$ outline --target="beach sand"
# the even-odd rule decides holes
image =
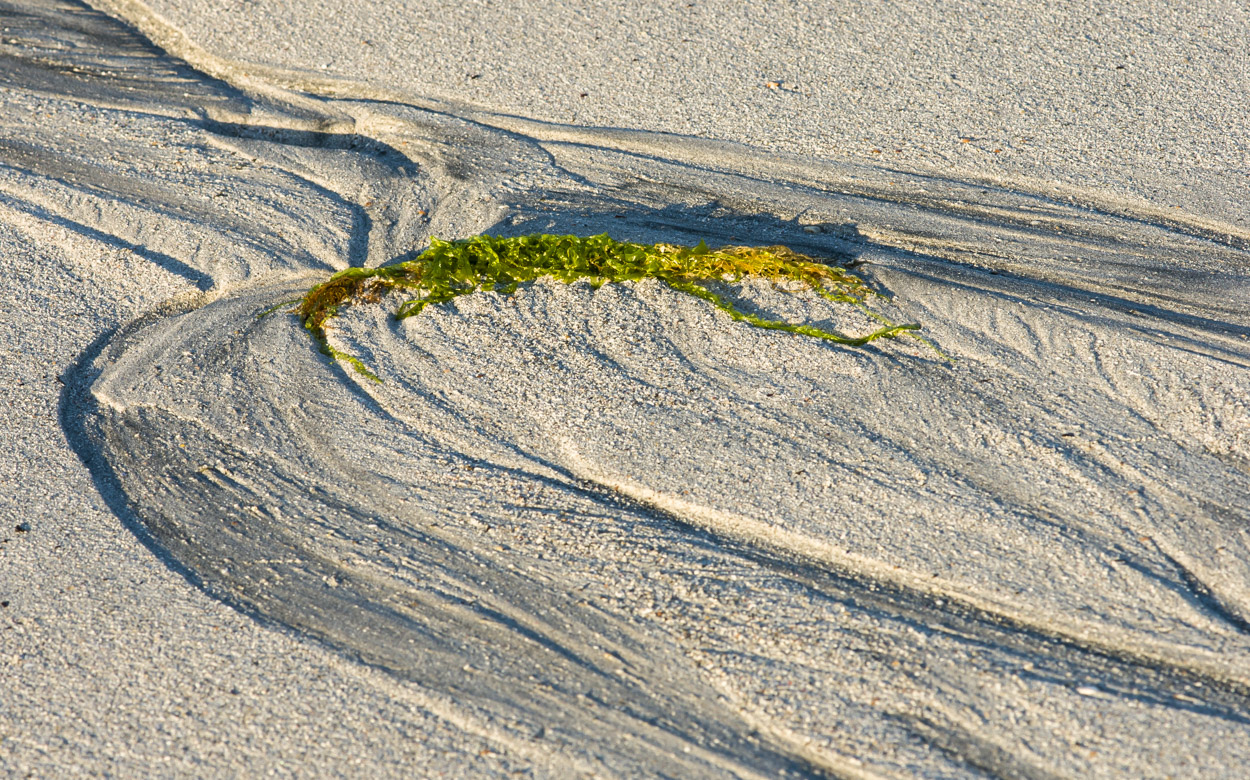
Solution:
[[[1246,10],[1230,4],[1181,11],[1165,3],[1073,9],[974,5],[503,4],[191,3],[5,3],[0,64],[0,349],[5,421],[0,460],[0,772],[15,776],[113,775],[1075,777],[1236,777],[1250,757],[1250,135],[1241,113],[1250,82]],[[395,298],[345,309],[330,339],[379,375],[380,383],[327,359],[284,307],[335,269],[414,258],[430,239],[482,234],[591,233],[647,242],[778,244],[846,263],[883,291],[881,312],[924,333],[856,349],[750,327],[654,280],[600,287],[543,280],[509,293],[482,292],[394,321]],[[875,325],[855,309],[748,279],[719,288],[755,312],[857,332]]]

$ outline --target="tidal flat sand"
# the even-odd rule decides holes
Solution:
[[[0,47],[0,349],[5,422],[0,460],[0,773],[16,776],[118,775],[1042,777],[1237,777],[1250,758],[1250,131],[1241,116],[1249,75],[1246,9],[1233,5],[1066,8],[967,5],[503,4],[192,3],[5,2]],[[329,337],[383,381],[329,360],[282,306],[336,270],[412,259],[435,237],[599,232],[638,242],[782,245],[856,267],[893,321],[921,322],[928,344],[904,338],[856,348],[751,327],[654,279],[596,287],[548,280],[459,298],[396,322],[396,297],[346,308]],[[861,333],[873,320],[818,297],[746,279],[719,290],[766,316]]]

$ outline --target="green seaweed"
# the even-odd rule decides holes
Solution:
[[[431,246],[414,260],[378,268],[348,268],[306,292],[295,311],[324,354],[350,364],[362,375],[379,380],[360,360],[330,346],[326,333],[327,324],[348,305],[380,301],[384,295],[396,290],[408,292],[413,296],[399,305],[394,317],[401,319],[419,314],[425,307],[484,289],[512,293],[519,284],[548,276],[565,283],[584,280],[596,287],[606,283],[655,278],[680,291],[705,300],[735,319],[757,327],[824,339],[841,345],[860,346],[882,339],[914,334],[919,324],[894,324],[867,306],[868,299],[881,295],[844,267],[823,263],[782,246],[760,247],[728,246],[712,250],[703,242],[693,247],[662,243],[649,245],[617,241],[605,234],[588,237],[540,234],[517,237],[478,236],[454,241],[431,240]],[[748,276],[797,284],[833,302],[850,304],[882,323],[881,327],[864,335],[851,336],[809,325],[766,319],[745,311],[705,286],[712,281],[736,282]]]

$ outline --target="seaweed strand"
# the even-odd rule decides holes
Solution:
[[[351,364],[360,374],[379,380],[361,361],[330,346],[326,334],[329,321],[348,305],[380,301],[383,295],[397,289],[411,292],[413,296],[398,306],[396,319],[418,315],[427,305],[440,304],[479,290],[495,290],[509,295],[520,284],[548,276],[567,284],[584,279],[596,287],[606,283],[656,278],[677,290],[707,301],[734,319],[757,327],[823,339],[846,346],[862,346],[876,340],[910,335],[937,349],[915,333],[920,324],[894,324],[868,306],[867,301],[881,295],[844,267],[826,264],[782,246],[760,247],[728,246],[712,250],[703,241],[694,247],[663,243],[648,245],[617,241],[605,234],[589,237],[538,234],[518,237],[479,236],[453,241],[431,239],[431,246],[414,260],[379,268],[348,268],[308,291],[301,299],[296,312],[325,355]],[[767,319],[742,310],[705,286],[712,281],[736,282],[748,276],[798,284],[833,302],[851,304],[883,325],[870,333],[853,336],[812,326]]]

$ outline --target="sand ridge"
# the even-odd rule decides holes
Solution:
[[[437,101],[376,94],[359,82],[289,77],[170,43],[177,33],[132,4],[126,14],[191,69],[104,17],[53,4],[39,8],[44,55],[16,59],[26,86],[5,97],[60,128],[9,121],[4,149],[4,223],[15,258],[44,258],[101,301],[83,328],[61,402],[62,426],[103,498],[97,522],[125,521],[159,556],[147,558],[176,605],[186,587],[166,566],[243,613],[227,617],[240,640],[301,647],[298,663],[342,678],[349,718],[393,724],[444,744],[423,759],[458,773],[525,767],[541,773],[872,776],[1164,774],[1196,772],[1194,753],[1236,767],[1245,751],[1247,360],[1246,236],[1224,221],[1159,213],[1091,190],[1062,196],[966,178],[893,171],[652,133],[560,126]],[[379,371],[378,386],[326,362],[289,315],[255,316],[335,268],[405,258],[429,236],[482,232],[604,231],[635,240],[784,243],[862,265],[957,363],[901,343],[859,352],[753,330],[653,282],[593,289],[540,282],[509,296],[478,294],[395,325],[383,305],[354,309],[332,336]],[[750,282],[727,291],[764,312],[836,325],[847,313]],[[56,28],[94,23],[98,44],[58,48]],[[6,735],[16,766],[36,766],[38,751]],[[324,728],[308,723],[268,754],[294,749]],[[73,81],[35,78],[51,62]],[[355,707],[381,700],[372,720]]]

